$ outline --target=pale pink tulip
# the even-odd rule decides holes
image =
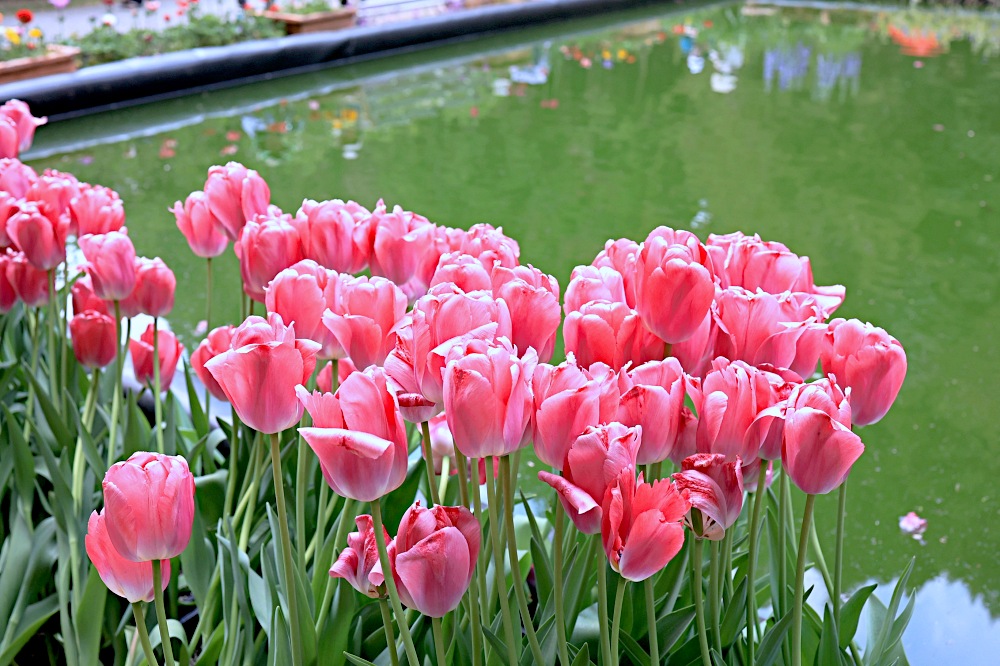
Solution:
[[[546,362],[551,359],[555,345],[557,332],[561,319],[559,300],[559,285],[555,278],[529,265],[510,268],[498,264],[493,267],[491,278],[494,298],[505,302],[511,315],[511,343],[522,352],[531,346],[536,352],[540,360]]]
[[[90,234],[80,237],[78,243],[87,261],[86,270],[92,282],[94,292],[98,298],[113,301],[122,301],[132,293],[136,286],[136,253],[133,243],[124,230],[95,235]]]
[[[183,204],[178,200],[170,210],[175,216],[177,226],[187,241],[190,248],[195,255],[204,258],[213,258],[222,254],[228,245],[229,239],[221,226],[217,224],[211,213],[207,197],[203,191],[195,191],[188,195]]]
[[[864,451],[864,446],[858,436],[828,413],[811,406],[788,410],[785,415],[781,458],[783,467],[793,482],[807,495],[825,494],[838,487],[846,480],[852,466]]]
[[[563,333],[566,352],[574,352],[582,366],[586,366],[598,362],[605,363],[617,371],[629,363],[636,365],[663,358],[664,352],[664,342],[644,326],[639,314],[623,303],[601,302],[584,303],[580,311],[569,312],[564,323]]]
[[[93,511],[89,519],[85,539],[85,549],[91,562],[97,570],[101,579],[110,591],[132,603],[143,601],[150,602],[154,600],[154,581],[151,561],[134,562],[123,557],[112,543],[108,532],[104,509],[100,513]],[[166,590],[171,578],[170,559],[163,559],[161,563],[161,591]]]
[[[610,267],[622,276],[626,304],[633,308],[636,308],[636,265],[637,257],[641,248],[639,244],[629,239],[607,240],[604,249],[598,254],[591,265],[598,268]]]
[[[475,224],[466,231],[459,229],[449,229],[445,231],[446,244],[452,251],[456,251],[476,257],[489,272],[497,261],[502,267],[512,268],[519,265],[520,250],[517,241],[504,234],[502,229],[494,227],[488,224]]]
[[[304,258],[298,232],[289,215],[281,214],[273,216],[269,215],[257,216],[243,227],[239,242],[233,246],[239,260],[244,292],[260,303],[265,301],[265,288],[280,271],[295,264]]]
[[[430,281],[430,288],[440,284],[450,283],[467,292],[481,290],[492,290],[492,283],[490,270],[484,266],[478,258],[458,252],[450,252],[442,255]]]
[[[211,395],[220,400],[228,400],[222,388],[205,366],[208,361],[217,356],[230,350],[235,326],[225,325],[212,330],[191,355],[190,363],[198,378],[208,389]]]
[[[372,220],[370,211],[353,201],[344,202],[338,199],[320,202],[305,200],[293,221],[299,232],[305,257],[328,269],[343,273],[357,273],[367,268],[371,249]]]
[[[16,130],[17,146],[13,154],[0,154],[0,157],[17,157],[18,152],[23,152],[29,149],[33,141],[36,128],[47,123],[47,117],[34,117],[31,113],[29,106],[25,102],[15,99],[10,99],[0,107],[0,118],[5,118],[11,121]]]
[[[135,260],[135,271],[136,277],[134,290],[120,303],[122,314],[127,317],[134,317],[141,313],[153,317],[161,317],[170,313],[173,307],[176,287],[176,279],[172,270],[158,257],[152,259],[140,257]]]
[[[699,453],[721,453],[730,461],[739,456],[747,465],[758,458],[763,435],[751,427],[758,414],[768,407],[773,394],[767,377],[763,372],[741,361],[730,362],[721,358],[715,361],[713,369],[706,377],[702,385],[703,397],[700,405],[696,404],[699,417],[697,436],[697,449]]]
[[[312,340],[322,346],[319,356],[326,359],[341,358],[346,355],[344,349],[333,334],[323,323],[323,314],[330,308],[339,308],[342,290],[354,277],[326,270],[314,261],[307,258],[279,272],[265,289],[265,305],[268,312],[278,313],[286,323],[295,323],[297,335],[301,338]]]
[[[373,275],[385,277],[399,286],[411,301],[427,293],[432,277],[441,255],[448,248],[436,226],[423,217],[397,206],[388,213],[383,202],[379,201],[372,215],[373,224],[370,266]]]
[[[322,323],[331,333],[357,368],[366,368],[371,365],[382,365],[386,357],[396,344],[396,329],[406,313],[407,299],[403,291],[392,282],[384,278],[364,276],[345,281],[341,286],[338,301],[322,315]]]
[[[726,530],[736,523],[742,509],[744,485],[742,471],[742,462],[738,456],[734,461],[727,462],[725,456],[720,454],[697,454],[683,459],[681,472],[672,475],[676,488],[694,509],[698,509],[702,513],[703,519],[701,533],[695,532],[695,536],[717,541],[723,538]],[[688,522],[688,527],[695,531],[693,523]]]
[[[35,203],[39,209],[51,222],[55,226],[66,226],[68,234],[78,235],[78,231],[72,221],[70,213],[70,204],[80,193],[80,183],[72,174],[60,172],[52,169],[47,169],[30,186],[24,197],[27,201]]]
[[[17,296],[27,307],[38,307],[48,303],[49,299],[48,278],[48,272],[37,268],[29,262],[23,252],[17,252],[9,255],[6,265],[6,277]]]
[[[677,460],[680,447],[677,440],[683,435],[683,428],[687,423],[690,413],[685,404],[689,381],[686,377],[679,362],[672,357],[661,361],[652,361],[620,374],[619,386],[621,397],[616,420],[628,426],[642,426],[644,435],[637,459],[638,464],[656,463],[668,459]]]
[[[223,166],[213,166],[209,170],[204,190],[210,212],[218,225],[230,241],[238,242],[245,225],[257,215],[266,213],[269,205],[270,195],[267,185],[257,173],[236,162],[230,162]]]
[[[32,185],[38,180],[38,176],[34,169],[15,158],[0,158],[0,191],[6,192],[15,199],[24,198]],[[0,223],[4,222],[0,218]]]
[[[566,288],[564,310],[567,315],[573,312],[579,312],[585,304],[595,301],[616,302],[627,305],[622,275],[612,268],[607,266],[598,267],[592,266],[577,266],[572,272],[570,281]]]
[[[13,213],[7,221],[6,232],[15,247],[22,251],[29,262],[38,270],[50,271],[66,260],[66,240],[69,233],[69,219],[64,216],[57,217],[54,223],[34,202],[24,202],[19,207],[17,212]]]

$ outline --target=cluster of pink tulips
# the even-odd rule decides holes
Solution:
[[[839,489],[838,545],[830,591],[833,626],[843,631],[840,569],[846,480],[865,448],[854,428],[879,422],[895,400],[907,371],[903,347],[884,330],[861,321],[829,318],[845,299],[844,287],[815,286],[809,261],[781,244],[737,233],[700,240],[690,232],[660,226],[641,241],[611,240],[589,265],[575,268],[562,295],[556,278],[520,261],[518,243],[490,224],[452,229],[379,201],[371,211],[356,202],[306,200],[294,215],[275,207],[263,177],[239,164],[211,167],[204,187],[170,209],[193,252],[209,263],[232,243],[240,268],[244,322],[213,328],[190,356],[189,366],[205,388],[203,408],[194,400],[191,419],[207,415],[209,395],[232,404],[229,422],[217,417],[229,449],[207,428],[186,445],[162,404],[185,348],[157,323],[173,308],[175,277],[161,260],[139,258],[126,231],[123,204],[114,192],[53,171],[40,176],[10,155],[0,165],[0,301],[5,312],[19,299],[29,314],[36,369],[42,308],[49,306],[49,390],[59,410],[68,410],[66,361],[56,342],[67,335],[55,280],[72,236],[86,257],[85,275],[72,283],[68,341],[80,366],[92,370],[92,389],[80,424],[93,429],[100,368],[117,363],[103,487],[104,511],[90,516],[85,549],[108,589],[130,601],[148,664],[157,663],[139,602],[156,599],[160,636],[169,636],[163,589],[187,546],[216,553],[209,573],[188,572],[199,613],[193,640],[223,663],[254,663],[261,639],[276,663],[327,663],[327,641],[348,640],[343,609],[377,607],[384,637],[360,642],[383,645],[390,662],[424,663],[592,663],[573,631],[580,611],[593,595],[599,624],[596,664],[662,663],[672,645],[660,644],[659,620],[673,613],[678,597],[693,604],[692,657],[707,666],[729,659],[755,665],[758,648],[798,666],[802,658],[804,576],[815,497]],[[792,524],[789,480],[806,495],[794,582],[775,581],[771,616],[762,622],[758,609],[758,546],[767,501],[779,511],[781,576],[785,568],[785,525]],[[136,450],[123,404],[121,323],[143,313],[154,320],[138,341],[127,339],[137,381],[154,392],[156,453],[139,453],[112,465],[120,453]],[[196,507],[192,470],[179,452],[205,460],[201,478],[226,469],[220,508]],[[82,433],[72,455],[76,506],[84,506],[89,440]],[[644,619],[623,636],[623,609],[629,582],[645,596]],[[11,125],[28,134],[36,123],[24,109]],[[566,361],[552,364],[561,324]],[[542,490],[530,493],[519,479],[537,474]],[[170,638],[160,639],[164,662],[174,664]],[[199,511],[219,522],[191,529]],[[523,536],[525,517],[534,534],[529,548]],[[774,628],[776,653],[761,632]],[[737,635],[722,631],[732,613]],[[539,499],[551,512],[535,519]]]

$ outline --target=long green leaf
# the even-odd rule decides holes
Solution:
[[[781,646],[792,622],[792,614],[789,613],[783,617],[766,632],[758,648],[756,666],[771,666],[775,661],[781,651]]]
[[[841,609],[840,619],[839,648],[846,649],[856,634],[861,612],[868,599],[877,587],[877,584],[871,584],[855,591]]]

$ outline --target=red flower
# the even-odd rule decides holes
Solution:
[[[32,22],[34,17],[32,12],[28,9],[21,9],[16,12],[15,16],[20,23],[25,24]]]

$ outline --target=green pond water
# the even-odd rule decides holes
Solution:
[[[574,265],[590,262],[609,237],[643,238],[657,224],[693,229],[702,236],[739,230],[782,242],[812,258],[817,284],[846,284],[848,297],[838,315],[866,319],[889,330],[906,346],[910,371],[896,405],[882,422],[861,431],[868,448],[851,476],[845,577],[853,587],[871,580],[891,585],[909,558],[916,556],[917,607],[905,641],[912,664],[990,664],[1000,652],[1000,483],[996,327],[1000,320],[1000,37],[996,19],[901,12],[883,15],[784,9],[774,16],[747,16],[738,5],[659,8],[537,29],[51,125],[41,129],[30,159],[35,168],[55,167],[118,190],[126,202],[128,226],[140,254],[164,256],[178,276],[178,297],[171,324],[192,347],[196,323],[204,317],[204,262],[192,256],[166,208],[202,186],[208,166],[234,158],[260,171],[270,184],[274,203],[291,212],[305,199],[345,198],[372,206],[380,197],[453,227],[490,221],[520,241],[523,259],[566,281]],[[238,267],[230,251],[215,265],[214,321],[238,319]],[[930,523],[921,542],[901,533],[897,521],[912,510]],[[836,501],[832,495],[817,502],[821,539],[831,541]]]

